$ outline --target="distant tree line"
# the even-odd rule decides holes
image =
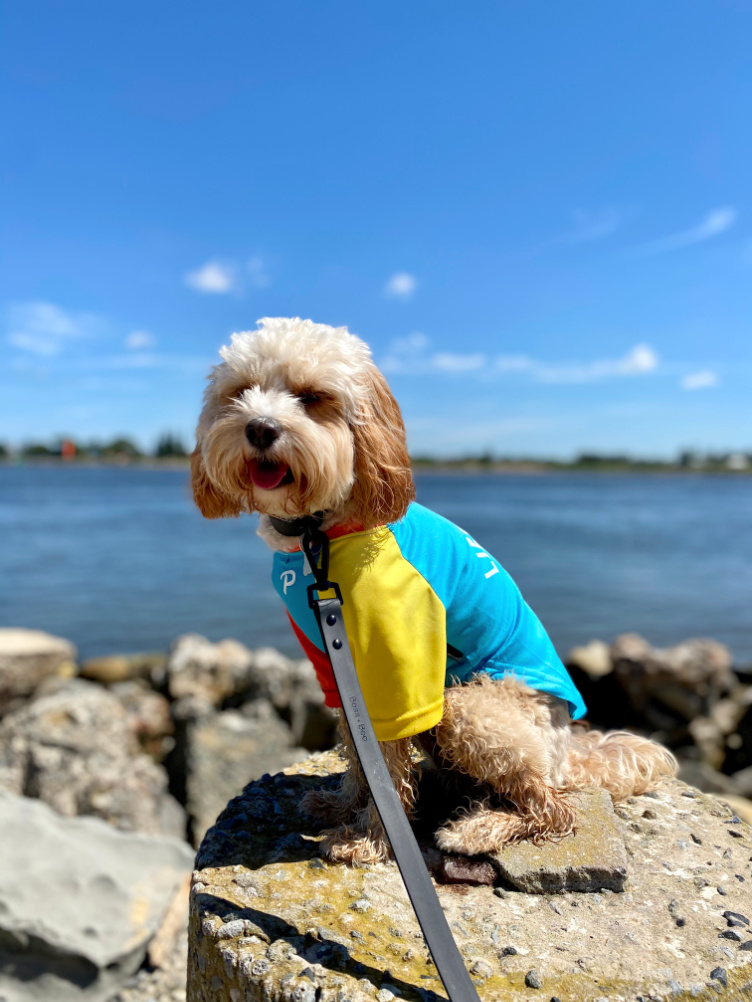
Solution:
[[[733,452],[721,452],[705,453],[695,450],[683,450],[673,459],[662,459],[635,457],[620,453],[607,453],[583,452],[570,460],[544,459],[537,457],[509,457],[495,456],[488,451],[472,456],[441,458],[421,455],[412,457],[412,464],[419,469],[445,469],[488,470],[510,468],[567,469],[607,471],[630,470],[639,471],[662,470],[690,470],[720,472],[752,472],[752,450]]]
[[[171,458],[184,458],[189,454],[179,437],[169,432],[161,435],[152,451],[144,451],[130,438],[122,436],[109,441],[96,441],[81,442],[62,436],[49,442],[28,442],[17,449],[13,449],[0,442],[0,458],[7,458],[11,455],[22,459],[29,458],[96,459],[125,461],[152,458],[164,459]]]
[[[752,472],[752,450],[733,452],[704,452],[684,448],[672,461],[635,457],[619,453],[582,452],[571,460],[562,460],[495,456],[488,450],[473,456],[446,458],[419,455],[412,457],[412,463],[418,469],[478,470],[489,471],[508,468],[569,469],[604,471],[633,470],[637,472],[655,470],[677,470],[715,472]],[[98,460],[122,462],[150,459],[182,459],[187,457],[188,452],[182,440],[174,433],[166,432],[161,435],[152,451],[143,451],[128,437],[119,437],[107,442],[77,442],[70,438],[61,437],[46,443],[32,441],[15,450],[0,441],[0,460],[12,458],[22,459],[49,458]]]

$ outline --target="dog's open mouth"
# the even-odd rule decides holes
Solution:
[[[265,490],[270,490],[291,483],[293,479],[293,475],[289,466],[284,463],[259,460],[249,460],[249,475],[254,485]]]

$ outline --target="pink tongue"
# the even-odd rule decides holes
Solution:
[[[249,464],[249,471],[251,479],[255,485],[263,489],[273,489],[277,487],[287,474],[289,467],[283,463],[272,463],[253,460]]]

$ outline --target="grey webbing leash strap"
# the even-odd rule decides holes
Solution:
[[[342,596],[338,585],[328,580],[329,540],[319,528],[309,526],[301,538],[301,545],[316,580],[308,588],[309,605],[315,612],[354,745],[373,800],[387,835],[409,897],[438,972],[451,1002],[479,1002],[477,993],[447,923],[440,903],[416,840],[396,792],[387,768],[367,710],[353,661],[342,616]],[[316,592],[335,591],[336,598],[318,598]],[[321,546],[321,562],[319,566],[311,549]]]

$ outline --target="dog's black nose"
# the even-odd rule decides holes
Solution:
[[[265,450],[271,446],[281,434],[282,429],[279,423],[273,419],[268,417],[259,417],[250,420],[246,425],[245,432],[247,438],[251,445],[261,450]]]

